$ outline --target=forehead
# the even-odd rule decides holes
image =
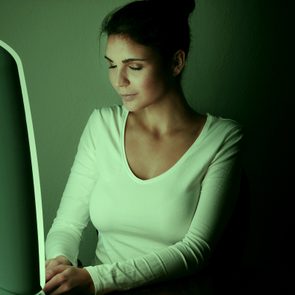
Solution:
[[[158,59],[159,57],[156,51],[151,48],[147,46],[142,45],[133,41],[133,40],[128,37],[119,35],[110,35],[107,40],[106,52],[106,56],[114,60],[122,60],[130,58],[151,59]]]

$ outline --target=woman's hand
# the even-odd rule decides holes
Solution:
[[[46,282],[50,280],[53,276],[54,274],[54,270],[56,266],[61,265],[72,265],[70,261],[64,256],[58,256],[55,258],[47,260],[45,265],[46,271]]]
[[[53,295],[64,294],[94,294],[94,285],[92,280],[88,272],[84,269],[71,266],[69,261],[64,257],[57,257],[57,258],[50,260],[46,262],[46,280],[47,282],[43,290],[47,294]]]

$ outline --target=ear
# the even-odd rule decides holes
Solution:
[[[178,76],[182,71],[185,65],[186,59],[185,52],[183,50],[179,50],[174,54],[172,68],[172,72],[174,77]]]

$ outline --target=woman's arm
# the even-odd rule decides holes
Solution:
[[[179,276],[193,272],[201,268],[209,257],[212,249],[219,238],[227,222],[230,217],[236,201],[239,187],[240,177],[240,169],[239,154],[241,138],[241,130],[235,126],[225,139],[223,144],[215,156],[203,180],[199,202],[189,229],[183,239],[175,244],[142,256],[122,262],[93,266],[89,266],[85,268],[90,274],[94,282],[96,290],[96,294],[104,294],[114,290],[121,290],[128,289],[156,281]]]
[[[46,279],[47,283],[44,289],[49,294],[61,294],[68,288],[83,288],[83,294],[93,294],[94,285],[91,278],[86,270],[81,268],[77,268],[77,260],[82,231],[87,225],[89,221],[89,196],[97,178],[97,174],[95,157],[96,151],[94,141],[96,129],[95,122],[96,110],[90,117],[81,137],[73,166],[55,219],[46,239]]]

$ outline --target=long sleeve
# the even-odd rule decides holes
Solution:
[[[242,134],[241,129],[235,122],[215,118],[210,115],[197,141],[173,167],[155,179],[144,182],[132,175],[124,154],[124,128],[128,114],[118,107],[94,111],[87,124],[80,141],[77,154],[53,225],[47,237],[46,245],[47,259],[64,254],[75,266],[82,232],[90,219],[99,232],[98,242],[96,251],[97,265],[85,267],[94,282],[96,294],[103,294],[116,290],[126,290],[146,284],[188,274],[202,268],[207,261],[227,222],[235,205],[240,180],[240,149]]]
[[[239,183],[240,172],[239,159],[240,142],[242,137],[240,128],[236,126],[229,131],[226,136],[219,146],[207,169],[201,185],[201,190],[198,203],[192,220],[189,229],[183,239],[171,245],[128,260],[85,267],[95,283],[96,290],[96,294],[104,294],[114,290],[125,290],[156,281],[179,276],[193,272],[201,268],[208,258],[213,247],[218,240],[235,204]]]
[[[47,259],[53,258],[59,255],[63,255],[69,259],[73,265],[77,265],[77,260],[80,242],[83,229],[85,228],[89,221],[89,196],[97,179],[96,155],[96,151],[93,139],[97,131],[94,124],[95,110],[90,117],[81,137],[76,155],[67,184],[64,191],[57,215],[47,236],[46,243],[46,255]]]

